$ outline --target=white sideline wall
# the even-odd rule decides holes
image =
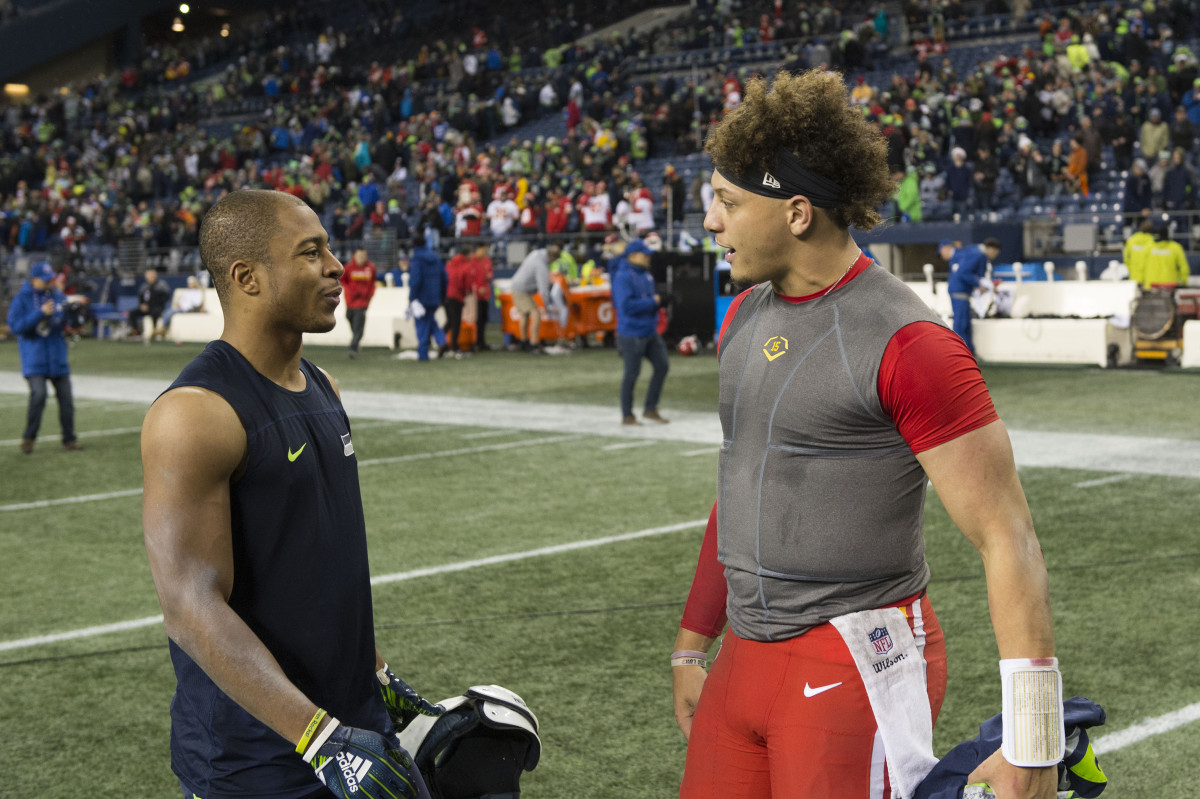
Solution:
[[[1012,293],[1012,318],[974,319],[972,333],[977,355],[981,361],[1027,363],[1069,363],[1107,365],[1110,345],[1117,345],[1117,363],[1128,363],[1132,356],[1132,340],[1129,327],[1116,327],[1110,320],[1111,316],[1128,319],[1137,291],[1136,281],[1030,281],[1001,283],[996,291]],[[947,283],[921,281],[907,283],[926,303],[949,323],[952,316]],[[1198,326],[1196,348],[1200,350],[1200,330]],[[1193,356],[1200,360],[1200,351]]]
[[[1200,367],[1200,320],[1189,320],[1184,323],[1183,330],[1183,352],[1180,366],[1185,367]]]
[[[404,287],[380,287],[376,291],[367,312],[363,338],[360,345],[392,348],[395,333],[401,334],[401,348],[413,349],[416,345],[415,327],[412,320],[404,318],[408,303],[408,289]],[[168,335],[174,342],[204,343],[220,337],[223,327],[223,317],[215,289],[205,289],[204,312],[178,313],[171,318]],[[351,334],[344,303],[337,308],[335,328],[327,333],[305,334],[304,343],[325,346],[349,346]],[[437,317],[440,325],[446,324],[444,314],[440,308]]]

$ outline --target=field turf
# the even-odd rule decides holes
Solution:
[[[378,644],[395,670],[433,700],[451,696],[476,683],[499,683],[522,694],[542,722],[543,760],[521,783],[529,799],[660,799],[676,792],[686,746],[672,718],[668,658],[714,489],[716,448],[668,439],[633,442],[618,435],[616,398],[621,366],[613,351],[593,349],[545,359],[498,351],[459,361],[397,362],[385,350],[368,350],[351,362],[339,348],[305,352],[349,390],[566,404],[583,417],[611,416],[613,434],[556,435],[452,418],[448,424],[353,417],[371,556]],[[174,683],[157,603],[141,541],[139,430],[146,402],[76,397],[83,452],[63,452],[52,397],[34,455],[17,453],[26,397],[14,344],[0,342],[0,431],[0,553],[0,797],[179,796],[168,762],[168,707]],[[1200,477],[1130,473],[1114,461],[1089,470],[1022,466],[1021,474],[1048,564],[1065,692],[1094,699],[1109,711],[1098,739],[1164,716],[1157,732],[1128,744],[1111,737],[1101,761],[1112,783],[1105,797],[1160,799],[1193,795],[1200,756],[1200,636],[1200,527],[1195,520]],[[1172,446],[1194,450],[1200,445],[1199,374],[1175,372],[985,366],[984,375],[1009,429],[1173,439]],[[932,598],[948,635],[949,695],[934,737],[940,755],[999,708],[999,682],[980,560],[930,491],[925,522]],[[144,378],[165,386],[200,347],[83,340],[70,353],[76,375]],[[716,358],[709,352],[692,358],[673,357],[662,412],[716,412]],[[77,631],[134,621],[125,629]]]

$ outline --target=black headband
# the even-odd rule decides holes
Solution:
[[[804,195],[815,207],[832,208],[843,206],[846,202],[841,189],[835,182],[802,166],[796,156],[785,148],[777,152],[773,163],[765,170],[753,166],[747,173],[735,174],[716,167],[725,179],[742,189],[760,195],[780,199],[789,199],[797,195]]]

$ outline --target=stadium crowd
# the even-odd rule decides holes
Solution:
[[[958,1],[914,0],[903,10],[911,54],[895,56],[902,34],[873,4],[764,0],[699,4],[689,24],[588,36],[597,24],[630,15],[639,4],[622,0],[599,4],[534,4],[502,17],[488,3],[462,0],[429,19],[411,20],[382,0],[334,25],[337,4],[311,0],[227,35],[149,49],[142,63],[27,104],[8,103],[0,146],[0,245],[30,251],[63,250],[65,259],[133,237],[152,247],[195,246],[199,218],[223,192],[245,187],[273,188],[299,196],[318,211],[334,238],[355,241],[391,231],[401,242],[420,229],[434,242],[454,236],[623,232],[628,238],[705,208],[703,161],[685,177],[668,164],[652,176],[645,167],[696,153],[709,125],[739,101],[746,79],[769,69],[835,68],[851,74],[852,99],[881,131],[899,190],[888,217],[917,221],[1014,208],[1025,198],[1086,195],[1108,182],[1124,213],[1195,209],[1200,72],[1190,39],[1197,25],[1188,2],[1113,3],[1038,11],[1029,0],[989,0],[985,9],[1024,16],[1037,26],[1027,39],[982,47],[946,41],[948,26],[969,13]],[[751,42],[780,44],[767,63],[718,63],[675,70],[638,70],[639,58],[673,52],[736,51]]]

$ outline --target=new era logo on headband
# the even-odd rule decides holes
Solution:
[[[777,179],[769,172],[765,172],[762,181],[762,185],[775,189],[780,189],[781,185],[778,179]]]

